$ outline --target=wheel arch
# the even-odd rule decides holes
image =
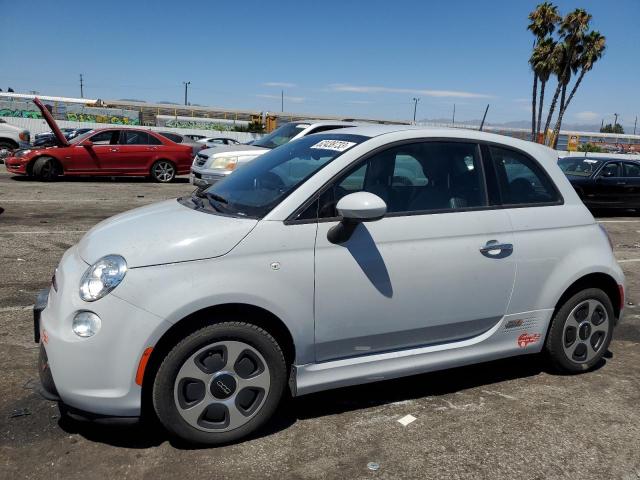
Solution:
[[[2,137],[0,137],[0,143],[3,143],[11,145],[13,148],[14,149],[18,149],[19,147],[19,143],[14,140],[10,138]]]
[[[613,306],[616,321],[620,316],[623,307],[622,302],[621,294],[618,283],[613,277],[606,273],[600,272],[594,272],[582,276],[569,285],[562,294],[556,303],[554,309],[554,315],[568,299],[579,291],[589,288],[598,288],[604,291],[610,299]]]
[[[261,307],[244,303],[227,303],[203,308],[188,315],[173,324],[160,338],[155,344],[145,369],[142,386],[142,414],[153,412],[152,399],[153,384],[158,370],[163,360],[169,352],[179,341],[200,328],[230,319],[240,319],[244,322],[252,324],[264,329],[274,337],[282,349],[288,369],[292,367],[296,355],[293,337],[289,329],[283,321],[273,313]]]
[[[60,173],[64,175],[64,167],[61,161],[57,158],[51,155],[45,154],[39,154],[29,161],[29,162],[26,166],[26,170],[28,175],[33,175],[33,168],[37,160],[41,158],[49,158],[54,161],[58,168]]]

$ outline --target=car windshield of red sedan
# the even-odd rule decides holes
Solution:
[[[592,175],[599,168],[602,163],[602,160],[590,158],[578,157],[567,157],[559,159],[558,164],[562,171],[569,176],[578,176],[587,177]]]

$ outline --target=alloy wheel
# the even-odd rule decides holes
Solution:
[[[263,406],[271,385],[269,368],[263,356],[255,348],[243,342],[226,340],[208,345],[193,353],[183,364],[177,374],[174,385],[174,401],[179,414],[192,427],[207,432],[224,432],[236,429],[249,422]]]
[[[164,161],[160,161],[155,164],[153,168],[153,172],[154,176],[158,181],[163,182],[168,182],[172,180],[175,175],[175,169],[173,165],[169,162]]]
[[[563,328],[562,345],[567,358],[573,362],[582,364],[588,362],[598,355],[606,342],[609,329],[609,317],[606,309],[600,301],[593,299],[588,299],[575,306],[568,315]]]

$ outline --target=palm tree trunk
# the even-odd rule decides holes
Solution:
[[[557,147],[557,140],[561,126],[562,120],[565,113],[583,78],[586,72],[584,69],[582,69],[578,78],[569,95],[559,113],[558,121],[554,129],[554,133],[557,131],[553,148]]]
[[[566,96],[567,84],[563,83],[561,95],[560,105],[558,117],[552,133],[553,142],[552,149],[557,147],[558,140],[562,119],[564,115],[566,108],[565,102],[566,100]]]
[[[556,105],[562,86],[561,79],[558,79],[558,84],[554,93],[545,124],[543,133],[546,139],[546,137]]]
[[[536,72],[534,72],[533,86],[532,99],[532,119],[531,128],[532,136],[531,141],[535,142],[536,140],[535,134],[536,124],[536,106],[537,90],[538,76]]]
[[[545,91],[546,81],[541,80],[540,92],[540,99],[538,109],[538,114],[536,132],[534,141],[537,142],[540,131],[542,118],[542,113],[544,101],[544,95]]]

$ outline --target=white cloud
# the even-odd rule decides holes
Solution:
[[[287,88],[293,88],[297,86],[295,83],[283,82],[268,82],[261,84],[264,86],[270,87]]]
[[[366,93],[399,93],[425,96],[432,97],[467,98],[491,98],[491,95],[470,92],[446,90],[414,89],[408,88],[402,88],[375,86],[361,86],[345,84],[332,84],[327,87],[332,91],[343,92]]]
[[[600,114],[596,112],[590,111],[584,111],[582,112],[578,112],[573,116],[577,119],[581,121],[592,121],[596,120],[600,118]]]
[[[368,105],[373,103],[372,101],[358,100],[352,100],[350,101],[345,102],[349,104]]]
[[[298,97],[284,96],[284,100],[293,103],[302,103],[305,101],[305,97]],[[255,96],[260,98],[273,99],[280,100],[283,98],[279,95],[259,94]]]

